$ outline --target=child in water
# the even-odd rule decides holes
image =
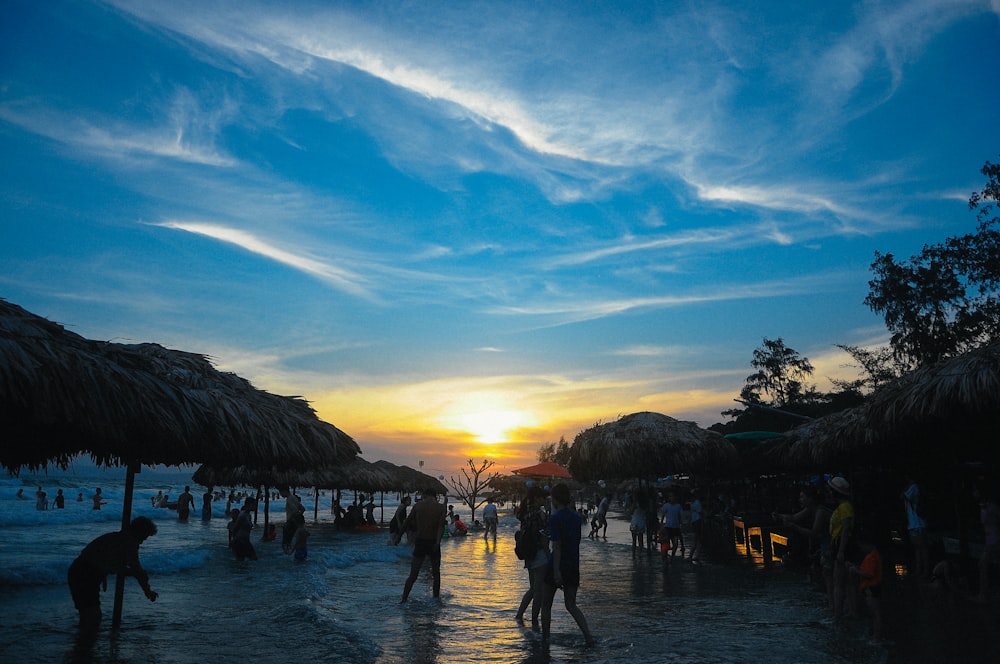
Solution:
[[[307,540],[310,534],[304,525],[300,525],[294,534],[291,546],[291,553],[295,561],[302,561],[306,560],[308,552],[307,547]]]

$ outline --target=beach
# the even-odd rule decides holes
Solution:
[[[61,479],[44,485],[50,498],[61,485],[68,498],[65,510],[36,511],[33,480],[26,477],[0,480],[0,662],[156,662],[157,663],[302,661],[412,663],[476,662],[819,662],[988,661],[975,642],[914,646],[913,643],[870,645],[863,618],[831,624],[822,595],[801,571],[764,568],[735,559],[731,552],[708,549],[706,565],[697,566],[676,560],[664,571],[658,552],[633,555],[625,520],[611,519],[607,540],[588,540],[586,528],[581,546],[581,586],[577,602],[586,615],[598,645],[587,649],[559,594],[553,607],[552,637],[548,642],[513,618],[528,575],[513,553],[517,521],[503,510],[496,540],[485,540],[479,532],[442,542],[442,597],[431,598],[429,572],[419,577],[409,601],[399,604],[409,566],[410,549],[389,544],[386,528],[376,532],[338,532],[332,525],[329,492],[320,496],[319,511],[315,518],[314,497],[301,490],[311,535],[308,559],[300,563],[283,554],[279,542],[260,542],[263,514],[253,538],[259,561],[236,561],[227,546],[225,502],[215,502],[215,517],[204,522],[196,510],[187,523],[177,522],[177,512],[153,507],[149,499],[161,490],[176,497],[185,478],[138,477],[133,514],[152,517],[160,531],[140,548],[144,566],[159,597],[155,604],[145,599],[133,579],[127,580],[121,630],[111,630],[113,580],[102,597],[104,624],[94,647],[81,651],[76,645],[77,617],[65,582],[66,569],[85,544],[102,533],[119,529],[124,483],[107,477]],[[92,511],[89,498],[98,481],[109,502],[100,511]],[[386,495],[383,512],[387,522],[396,508],[396,495]],[[283,523],[282,501],[270,505],[272,520]],[[191,485],[199,506],[204,488]],[[23,487],[29,500],[17,500],[16,489]],[[924,634],[929,645],[944,637]],[[455,507],[469,522],[468,508]]]

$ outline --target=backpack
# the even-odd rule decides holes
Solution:
[[[538,547],[536,541],[537,535],[523,529],[519,529],[515,534],[515,555],[520,560],[529,561],[535,557]]]

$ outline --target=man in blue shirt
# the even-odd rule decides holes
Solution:
[[[557,588],[563,590],[565,607],[575,620],[583,633],[587,645],[594,645],[594,639],[589,630],[586,619],[576,603],[576,598],[580,581],[579,546],[580,548],[582,520],[574,508],[568,485],[558,484],[552,490],[552,498],[555,510],[549,521],[549,537],[552,544],[552,554],[544,583],[544,596],[541,611],[542,634],[544,639],[549,639],[552,606]]]

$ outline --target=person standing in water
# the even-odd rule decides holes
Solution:
[[[415,504],[404,522],[401,531],[396,534],[394,541],[397,545],[401,535],[412,527],[416,531],[410,571],[405,583],[401,603],[406,602],[425,560],[430,557],[433,582],[432,592],[435,598],[440,597],[440,575],[441,553],[440,543],[445,529],[446,509],[444,505],[437,502],[436,493],[433,489],[425,489],[422,494],[422,499]]]
[[[205,493],[203,495],[202,520],[209,521],[212,519],[212,504],[214,497],[213,486],[208,486]]]
[[[80,615],[80,631],[85,635],[91,636],[97,632],[102,618],[99,592],[107,587],[107,576],[111,574],[122,574],[135,577],[147,598],[154,602],[159,595],[150,588],[148,573],[141,567],[138,551],[141,544],[149,537],[156,534],[157,526],[148,517],[137,517],[122,531],[102,535],[89,543],[70,566],[67,579],[74,604]]]
[[[179,521],[186,522],[189,517],[190,511],[194,504],[194,498],[190,491],[190,486],[185,486],[184,492],[179,496],[177,504],[178,518]]]
[[[547,640],[550,633],[552,604],[557,590],[561,588],[564,594],[564,603],[567,610],[572,616],[581,630],[587,645],[591,646],[596,642],[589,630],[586,618],[576,603],[580,580],[579,554],[582,522],[580,516],[573,507],[570,491],[567,485],[560,483],[553,488],[551,495],[555,510],[549,520],[549,536],[552,546],[552,552],[544,584],[544,597],[541,609],[541,622],[543,638]]]
[[[102,505],[107,503],[103,500],[102,489],[100,488],[96,488],[95,493],[91,499],[93,503],[93,510],[100,510]]]

